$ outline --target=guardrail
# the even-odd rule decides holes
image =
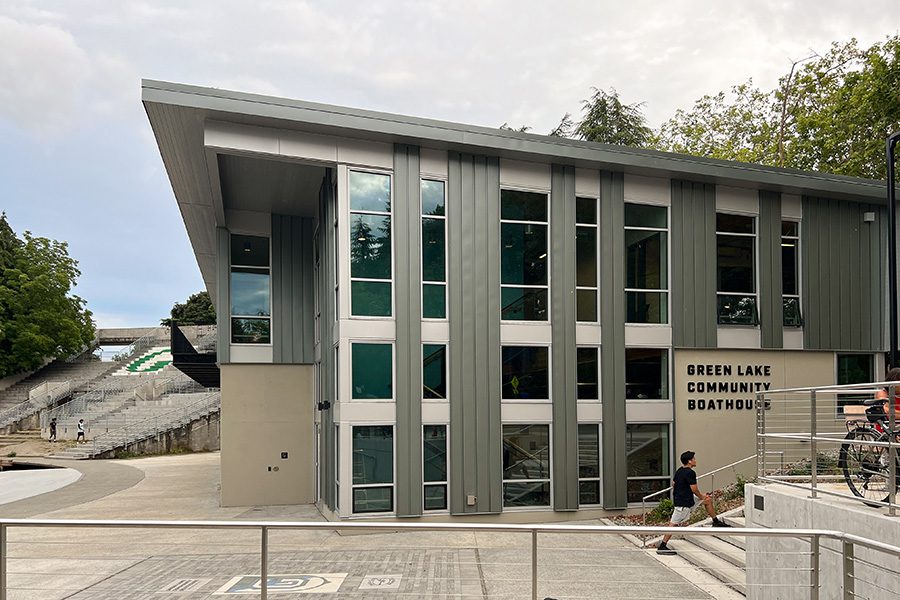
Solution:
[[[770,482],[809,490],[812,499],[821,494],[845,498],[876,507],[887,507],[889,515],[896,516],[898,505],[898,448],[900,442],[894,398],[900,390],[900,381],[779,389],[756,393],[757,421],[757,481]],[[851,406],[860,408],[865,400],[874,399],[877,392],[887,388],[886,419],[876,423],[865,412],[849,414],[844,407]],[[772,448],[778,448],[786,456],[780,469],[773,468],[766,459]]]
[[[122,352],[118,353],[114,359],[118,363],[123,364],[129,361],[133,358],[156,345],[163,344],[168,344],[170,338],[168,328],[164,327],[157,327],[125,348]]]
[[[900,558],[900,547],[837,531],[809,529],[772,529],[750,528],[717,529],[709,528],[596,526],[588,525],[445,523],[375,522],[289,522],[267,521],[171,521],[149,520],[80,520],[0,519],[0,600],[8,600],[7,572],[8,532],[14,528],[94,528],[220,530],[255,530],[259,532],[259,596],[261,600],[268,600],[269,586],[269,532],[276,530],[309,530],[391,532],[428,531],[437,532],[483,532],[514,533],[530,539],[530,598],[537,600],[539,579],[539,537],[558,534],[609,535],[673,534],[686,537],[697,536],[736,536],[809,540],[809,581],[800,585],[808,588],[808,598],[818,599],[821,587],[819,574],[823,540],[835,540],[840,544],[841,582],[840,598],[853,599],[875,585],[862,576],[862,568],[873,568],[872,557],[858,557],[856,549],[864,548],[881,556]],[[833,597],[836,590],[825,589],[826,596]],[[459,593],[450,592],[452,597],[462,597]]]
[[[46,382],[32,388],[29,392],[29,399],[0,412],[0,427],[4,427],[21,420],[51,405],[71,393],[75,385],[72,379],[61,382]]]

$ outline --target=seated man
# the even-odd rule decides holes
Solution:
[[[701,503],[705,506],[707,512],[712,518],[712,527],[731,527],[718,519],[711,497],[699,491],[697,484],[697,478],[694,468],[697,463],[694,452],[686,451],[680,455],[682,466],[676,472],[673,479],[673,499],[675,507],[670,522],[670,527],[678,526],[688,519],[693,509]],[[676,555],[676,551],[668,547],[667,543],[673,535],[667,533],[657,548],[657,554]]]

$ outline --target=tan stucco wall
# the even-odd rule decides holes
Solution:
[[[701,474],[756,454],[756,412],[754,403],[756,384],[769,384],[769,390],[835,384],[835,356],[831,352],[727,350],[675,350],[674,395],[675,429],[674,462],[677,468],[679,454],[688,449],[697,453],[697,472]],[[809,431],[809,396],[773,397],[766,415],[767,423],[784,431]],[[708,392],[689,391],[689,385],[703,382],[751,383],[755,392]],[[823,397],[816,411],[823,425],[833,428],[844,422],[835,418],[835,402],[833,397]],[[757,464],[751,459],[738,470],[746,475],[755,474]],[[726,400],[734,400],[734,408],[726,408]],[[710,398],[716,401],[715,409],[708,408]],[[731,367],[731,375],[724,375],[725,367]],[[700,487],[708,492],[709,480]],[[753,408],[737,408],[739,402]],[[704,369],[704,375],[696,374],[701,365]],[[714,370],[712,375],[705,374],[710,366]],[[718,375],[714,374],[717,367],[723,371]],[[722,478],[733,477],[729,471]],[[689,374],[692,365],[695,374]]]
[[[222,412],[221,423],[221,506],[274,505],[310,503],[315,501],[314,428],[314,367],[310,365],[221,365]],[[281,452],[288,452],[288,459],[281,459]]]

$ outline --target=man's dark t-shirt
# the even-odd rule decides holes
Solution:
[[[673,479],[674,483],[673,491],[674,505],[682,507],[692,507],[695,502],[695,498],[690,486],[697,484],[697,476],[693,469],[684,467],[680,467],[676,472]]]

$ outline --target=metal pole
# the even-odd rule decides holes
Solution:
[[[886,138],[887,178],[887,194],[889,227],[888,236],[888,268],[889,306],[890,339],[889,346],[889,368],[897,367],[898,317],[897,259],[897,220],[895,198],[894,154],[896,145],[900,137],[900,131]]]
[[[7,526],[3,524],[0,524],[0,600],[7,600]]]
[[[819,596],[820,576],[819,566],[820,552],[820,539],[818,535],[813,535],[810,540],[810,600],[818,600]]]
[[[817,433],[816,428],[817,421],[816,416],[817,412],[816,405],[816,390],[811,391],[811,419],[810,428],[811,434],[810,438],[811,446],[811,499],[817,499],[817,442],[816,437]]]
[[[762,438],[761,458],[760,459],[763,463],[763,473],[758,473],[758,477],[765,475],[765,465],[767,445],[767,440],[765,436],[766,432],[766,423],[765,419],[766,415],[766,403],[767,401],[765,395],[761,395],[762,402],[758,409],[761,415],[759,428],[761,432]]]
[[[888,458],[889,464],[889,493],[888,500],[889,502],[888,515],[892,517],[896,517],[896,505],[897,501],[896,497],[897,479],[897,450],[894,444],[896,433],[896,395],[897,387],[892,385],[889,389],[888,409],[889,413]]]
[[[268,528],[262,525],[261,530],[261,554],[260,583],[261,587],[260,596],[260,600],[267,600],[268,596],[268,575],[267,571],[268,553]]]
[[[845,600],[853,600],[855,595],[854,584],[854,547],[852,542],[842,540],[842,574],[843,576],[842,595]]]
[[[537,545],[538,534],[538,530],[532,530],[532,562],[531,566],[532,572],[532,600],[537,600],[538,596],[538,585],[537,581],[538,577],[537,566],[538,564],[537,559],[537,555],[538,543]]]

